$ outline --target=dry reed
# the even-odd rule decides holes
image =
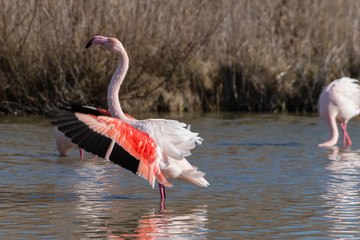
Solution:
[[[117,64],[117,58],[100,48],[92,48],[85,52],[84,45],[94,35],[114,36],[122,41],[130,57],[130,68],[119,97],[126,112],[150,111],[237,110],[256,111],[291,111],[295,112],[315,111],[319,94],[323,86],[330,81],[345,75],[356,78],[360,76],[359,39],[360,2],[355,0],[302,1],[288,0],[215,0],[204,1],[176,0],[172,1],[158,0],[104,0],[100,1],[90,0],[77,1],[67,0],[2,0],[0,6],[0,112],[11,113],[43,113],[54,107],[72,103],[106,106],[106,87]]]

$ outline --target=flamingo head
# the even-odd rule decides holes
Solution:
[[[112,52],[116,52],[121,51],[124,49],[121,43],[118,39],[101,36],[95,36],[86,44],[85,49],[89,48],[92,45],[101,45],[105,47],[108,51]]]

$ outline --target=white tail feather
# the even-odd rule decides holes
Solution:
[[[184,171],[180,174],[178,178],[186,181],[190,183],[192,183],[199,186],[206,187],[209,185],[209,184],[203,176],[206,174],[200,171],[197,171],[195,168],[193,171],[189,170]]]

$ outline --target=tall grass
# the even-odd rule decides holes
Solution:
[[[70,103],[75,103],[106,107],[106,88],[119,60],[103,49],[94,47],[84,52],[84,45],[95,35],[113,36],[122,41],[130,57],[130,69],[120,92],[121,103],[126,112],[153,111],[236,110],[257,111],[316,111],[318,97],[323,86],[329,82],[344,75],[356,78],[360,76],[360,40],[359,36],[360,2],[356,0],[299,1],[275,0],[215,0],[204,1],[176,0],[172,1],[158,0],[85,0],[81,1],[65,0],[2,0],[0,4],[0,112],[39,113],[45,112],[54,107]]]

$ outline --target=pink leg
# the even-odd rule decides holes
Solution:
[[[165,188],[164,185],[163,185],[159,183],[159,187],[160,193],[161,201],[165,201],[166,196],[165,192]]]
[[[346,122],[342,123],[341,121],[340,125],[344,133],[343,136],[343,146],[346,146],[346,141],[348,142],[348,146],[349,146],[353,143],[352,142],[348,134],[346,128],[347,128],[347,124]]]
[[[160,197],[161,197],[160,206],[161,210],[164,210],[165,208],[164,204],[166,196],[165,192],[165,188],[164,185],[163,185],[159,183]]]
[[[81,158],[85,155],[84,154],[82,149],[78,150],[80,151],[80,156]]]
[[[346,138],[345,129],[344,131],[345,127],[345,123],[344,125],[341,121],[340,124],[340,125],[343,131],[343,146],[346,146]]]

